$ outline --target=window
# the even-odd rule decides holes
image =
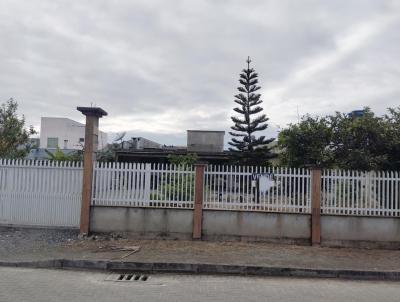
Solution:
[[[64,149],[68,149],[68,140],[64,140]]]
[[[47,148],[57,148],[58,146],[58,138],[48,137],[47,140]]]
[[[79,141],[81,143],[85,142],[84,141],[84,138],[80,138]]]

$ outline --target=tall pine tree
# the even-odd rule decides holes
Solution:
[[[256,137],[254,133],[267,129],[268,125],[267,123],[268,119],[265,114],[260,114],[264,109],[258,105],[262,104],[261,94],[255,93],[261,88],[258,84],[258,75],[253,68],[250,68],[250,57],[247,58],[247,69],[243,69],[239,81],[241,86],[237,88],[239,92],[235,97],[234,102],[240,106],[234,108],[235,112],[239,113],[242,117],[232,116],[231,118],[234,124],[231,128],[234,132],[229,132],[233,137],[229,144],[233,147],[228,149],[232,152],[235,163],[246,165],[268,165],[268,160],[274,157],[270,147],[268,146],[275,138],[266,139],[263,135]]]

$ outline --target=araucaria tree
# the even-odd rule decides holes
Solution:
[[[258,75],[253,68],[250,68],[250,57],[247,58],[247,69],[243,69],[239,81],[241,86],[237,88],[239,92],[235,97],[234,102],[238,104],[234,109],[240,116],[232,116],[231,118],[234,124],[231,128],[233,131],[228,133],[233,137],[229,145],[232,146],[230,150],[234,156],[234,160],[237,164],[246,165],[269,165],[268,160],[274,157],[269,145],[275,138],[266,139],[264,135],[256,137],[256,133],[264,130],[268,127],[266,115],[261,113],[264,109],[259,105],[262,103],[261,96],[257,91],[261,88],[258,84]]]

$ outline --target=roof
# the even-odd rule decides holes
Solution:
[[[62,121],[75,124],[75,125],[85,127],[85,124],[71,119],[70,118],[62,117],[41,117],[41,124],[42,124],[44,120],[55,120]]]
[[[228,151],[218,152],[188,152],[187,149],[152,149],[145,149],[141,150],[120,150],[116,151],[116,154],[120,156],[137,156],[139,155],[153,157],[162,156],[166,156],[170,154],[179,155],[185,155],[189,153],[195,153],[200,156],[224,157],[228,156],[232,152]]]
[[[81,112],[83,114],[89,116],[96,116],[98,117],[107,116],[107,112],[101,108],[99,107],[77,107],[77,110]]]
[[[206,132],[221,133],[225,133],[225,131],[217,130],[187,130],[187,132]]]

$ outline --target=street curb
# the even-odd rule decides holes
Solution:
[[[177,273],[200,274],[209,274],[216,275],[220,274],[229,275],[254,276],[295,277],[318,278],[332,278],[364,280],[383,280],[400,281],[400,271],[373,271],[322,269],[299,268],[289,267],[276,267],[258,266],[236,265],[203,264],[197,263],[157,263],[112,261],[102,260],[82,260],[60,259],[50,259],[52,260],[30,261],[0,261],[0,266],[7,267],[42,268],[71,269],[80,269],[110,271],[120,271],[156,273]]]

